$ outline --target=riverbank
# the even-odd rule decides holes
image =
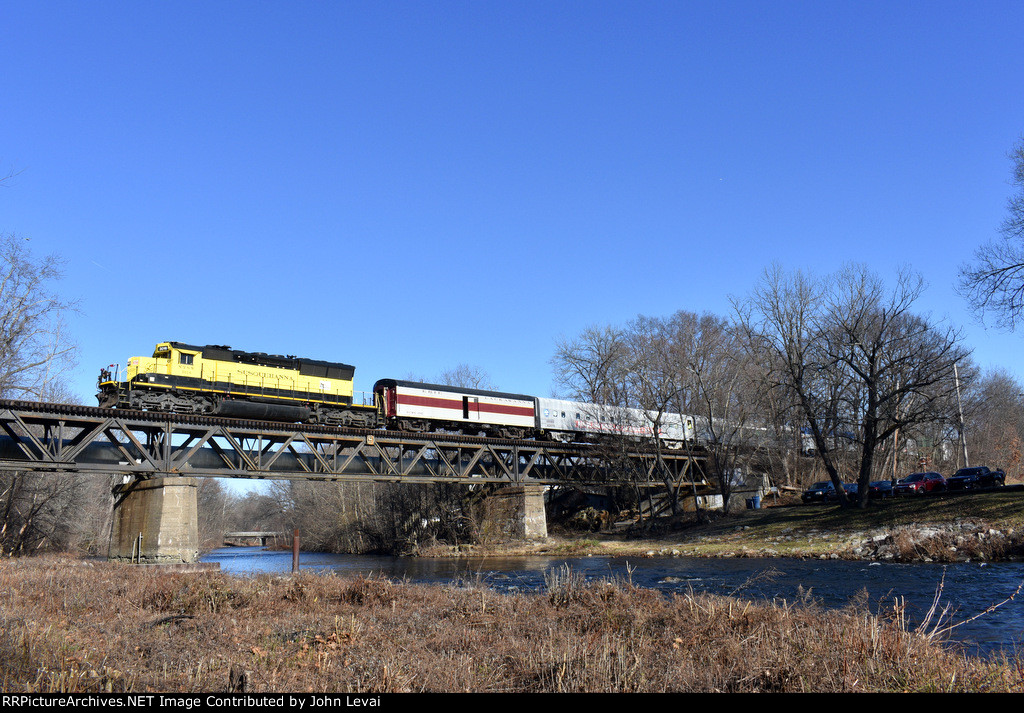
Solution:
[[[1024,488],[1012,487],[996,491],[897,498],[873,502],[867,510],[845,510],[834,504],[805,505],[794,499],[755,510],[745,510],[725,516],[689,513],[651,525],[624,522],[611,531],[577,532],[555,531],[545,541],[512,543],[508,542],[426,548],[417,553],[421,556],[526,556],[530,555],[587,556],[785,557],[916,562],[1006,561],[1024,559]]]
[[[502,594],[480,585],[412,585],[371,577],[343,577],[326,574],[232,577],[218,572],[184,573],[62,557],[0,559],[0,686],[7,692],[503,692],[771,692],[1024,691],[1024,665],[1015,660],[979,660],[943,646],[941,621],[908,632],[904,612],[898,607],[874,613],[858,605],[826,611],[811,601],[776,604],[703,594],[665,595],[618,580],[589,582],[566,568],[549,572],[543,593]]]

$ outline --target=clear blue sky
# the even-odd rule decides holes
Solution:
[[[954,288],[957,270],[979,244],[995,236],[1011,191],[1008,152],[1024,131],[1024,2],[567,2],[353,2],[33,2],[0,5],[4,54],[0,80],[0,173],[18,173],[0,189],[0,230],[26,237],[35,254],[58,253],[67,260],[61,292],[82,302],[70,325],[81,349],[71,385],[90,404],[98,369],[172,340],[354,363],[357,389],[368,390],[379,377],[432,376],[461,362],[484,368],[501,389],[548,396],[554,341],[589,326],[682,310],[729,312],[729,296],[745,294],[770,262],[827,274],[849,260],[865,262],[888,280],[903,263],[923,273],[930,285],[919,309],[962,325],[978,364],[1024,374],[1019,358],[1023,336],[987,331],[972,321]]]

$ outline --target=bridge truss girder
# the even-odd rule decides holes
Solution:
[[[534,441],[509,441],[442,433],[414,434],[241,421],[16,402],[0,402],[0,470],[115,473],[132,478],[183,476],[279,479],[530,484],[629,484],[650,487],[690,485],[706,486],[700,465],[701,456],[678,451],[656,454],[639,450],[611,459],[602,447]]]

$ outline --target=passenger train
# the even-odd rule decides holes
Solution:
[[[108,368],[100,370],[98,400],[101,407],[216,415],[226,417],[312,423],[413,432],[448,431],[513,439],[534,438],[566,442],[591,442],[615,435],[640,439],[653,437],[657,413],[525,395],[389,379],[378,380],[373,387],[373,404],[356,404],[353,398],[354,367],[347,364],[236,350],[226,346],[195,346],[174,341],[157,344],[151,357],[130,357],[122,379]],[[686,415],[661,414],[659,436],[667,447],[679,449],[694,438],[694,418]]]

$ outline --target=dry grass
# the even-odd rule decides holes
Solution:
[[[1021,666],[1014,662],[983,662],[944,650],[924,634],[905,631],[898,610],[883,619],[860,610],[824,611],[809,603],[778,606],[707,595],[665,597],[622,581],[587,584],[570,570],[551,572],[544,595],[502,595],[479,586],[416,586],[369,578],[349,579],[324,575],[236,578],[220,574],[174,574],[61,558],[0,561],[0,681],[4,691],[226,691],[360,692],[865,691],[1024,691]]]

